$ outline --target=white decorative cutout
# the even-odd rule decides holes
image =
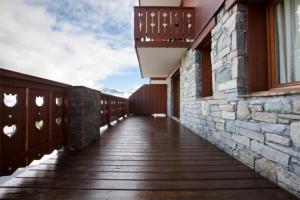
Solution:
[[[3,133],[9,137],[10,138],[14,136],[17,130],[17,126],[14,124],[10,126],[8,126],[6,125],[3,129]]]
[[[44,121],[42,120],[38,121],[37,122],[36,120],[35,125],[38,130],[41,130],[42,129],[44,125]]]
[[[60,107],[60,105],[61,107],[63,102],[62,98],[63,97],[56,97],[55,100],[55,104]]]
[[[8,94],[4,93],[4,98],[3,103],[4,101],[5,106],[12,108],[13,107],[17,104],[17,94]]]
[[[62,123],[62,117],[59,117],[55,119],[56,124],[59,125]]]
[[[36,96],[35,101],[35,102],[38,107],[42,107],[44,104],[44,96]]]

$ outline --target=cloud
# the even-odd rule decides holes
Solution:
[[[132,29],[133,24],[132,7],[136,2],[135,0],[79,0],[77,1],[71,0],[0,0],[0,64],[1,68],[12,70],[58,81],[74,85],[82,85],[96,89],[102,89],[101,81],[110,76],[115,75],[122,75],[128,68],[137,67],[138,65],[133,46]]]

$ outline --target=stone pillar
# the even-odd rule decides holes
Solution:
[[[84,87],[77,86],[71,88],[70,95],[70,120],[69,133],[70,137],[69,140],[69,144],[70,150],[80,150],[90,145],[100,137],[100,112],[101,92]]]

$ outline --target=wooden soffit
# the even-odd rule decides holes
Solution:
[[[217,18],[213,17],[201,32],[196,39],[192,45],[192,47],[190,48],[194,49],[198,48],[201,44],[201,43],[205,41],[205,40],[209,35],[211,31],[216,25],[216,19]]]

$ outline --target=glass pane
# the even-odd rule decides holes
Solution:
[[[275,32],[276,42],[276,61],[278,72],[278,79],[280,84],[283,84],[293,82],[300,81],[300,0],[285,0],[284,2],[278,3],[275,9],[275,26],[276,34]]]
[[[300,81],[300,0],[296,0],[295,7],[295,25],[296,29],[295,40],[295,81]]]

